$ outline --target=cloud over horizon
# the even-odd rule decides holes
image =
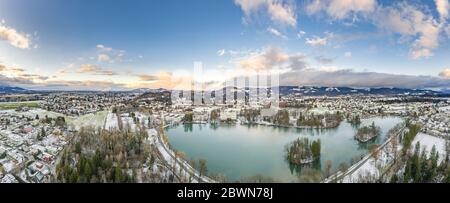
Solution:
[[[397,74],[380,73],[367,71],[355,71],[351,69],[320,69],[311,67],[308,61],[308,56],[300,54],[289,54],[284,52],[280,49],[271,46],[260,53],[238,61],[238,65],[243,69],[260,70],[267,70],[275,67],[288,70],[280,74],[280,85],[287,85],[300,86],[304,85],[327,86],[373,87],[383,87],[418,88],[422,89],[433,88],[446,88],[450,87],[450,70],[446,69],[440,74],[441,78],[436,76],[420,76]],[[333,62],[333,59],[320,56],[313,58],[322,63],[329,64]]]

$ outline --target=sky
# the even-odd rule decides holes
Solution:
[[[282,85],[350,86],[355,87],[392,87],[442,89],[450,89],[450,11],[449,0],[217,0],[64,0],[0,0],[0,85],[16,86],[39,90],[118,90],[140,88],[162,88],[175,89],[188,87],[190,83],[185,81],[193,80],[216,87],[226,79],[276,69]],[[195,72],[195,62],[201,62],[203,69],[201,75]]]

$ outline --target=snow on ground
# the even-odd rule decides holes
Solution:
[[[383,149],[379,151],[378,157],[375,161],[375,158],[371,155],[366,155],[370,157],[371,158],[368,158],[366,162],[365,162],[357,169],[352,173],[347,175],[343,178],[342,182],[347,183],[355,183],[360,182],[359,179],[361,177],[365,177],[369,176],[374,177],[379,177],[381,173],[380,169],[382,170],[386,167],[392,164],[394,160],[393,157],[393,148],[388,145],[383,148]],[[396,151],[400,151],[399,147]]]
[[[393,150],[389,143],[379,152],[379,156],[376,162],[373,157],[367,157],[368,159],[361,166],[352,173],[345,176],[341,181],[345,183],[360,182],[359,180],[360,176],[365,177],[369,175],[373,177],[379,177],[380,173],[379,169],[382,169],[390,165],[393,161]],[[421,149],[425,149],[429,154],[434,144],[436,147],[436,151],[439,152],[439,164],[445,158],[446,150],[445,148],[446,144],[446,140],[441,138],[436,137],[423,133],[419,133],[415,138],[411,146],[415,146],[416,142],[420,142]],[[401,149],[401,146],[397,146],[397,153],[400,153]],[[348,170],[351,171],[352,167]]]
[[[426,134],[422,133],[418,133],[413,141],[411,146],[415,147],[416,143],[420,141],[420,144],[421,150],[425,149],[428,154],[428,156],[431,151],[433,146],[436,146],[436,150],[439,154],[439,163],[443,160],[444,160],[446,153],[446,140],[441,138],[436,137]]]
[[[440,107],[439,110],[444,111],[450,111],[450,106],[446,106],[444,107]]]
[[[118,119],[115,113],[109,112],[106,118],[105,127],[105,129],[109,130],[110,129],[118,128]]]
[[[317,107],[319,108],[314,108],[309,110],[308,113],[311,114],[318,115],[322,115],[328,113],[332,114],[333,113],[335,112],[328,109],[329,108],[321,107]]]
[[[105,123],[105,120],[107,115],[107,111],[101,111],[94,114],[87,114],[82,116],[76,117],[66,117],[66,120],[69,125],[71,125],[75,126],[75,129],[78,130],[82,127],[92,126],[96,128],[103,127]]]
[[[132,132],[136,132],[136,127],[137,127],[132,117],[122,117],[121,120],[122,118],[123,125],[124,127],[129,126],[131,131]]]
[[[64,117],[64,115],[59,113],[49,111],[39,108],[33,108],[25,112],[18,112],[14,110],[1,110],[0,112],[4,112],[12,115],[23,116],[21,115],[28,117],[35,117],[37,114],[40,118],[44,118],[46,115],[51,118],[56,118],[60,116]]]
[[[29,110],[24,112],[18,112],[14,110],[1,110],[0,112],[2,112],[13,115],[19,116],[34,117],[37,115],[41,118],[45,118],[45,116],[51,118],[64,117],[66,120],[67,124],[75,126],[77,130],[82,127],[90,126],[99,127],[103,127],[107,115],[107,111],[101,111],[94,114],[88,114],[81,116],[77,117],[65,116],[63,114],[55,112],[49,111],[39,108],[33,108]]]

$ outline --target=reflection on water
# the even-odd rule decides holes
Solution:
[[[321,170],[321,163],[320,159],[316,160],[310,164],[298,165],[293,164],[286,159],[286,163],[288,164],[291,174],[295,176],[299,176],[301,174],[302,170],[306,169]]]
[[[184,129],[184,132],[192,132],[193,128],[193,125],[191,124],[185,124],[183,125]]]
[[[296,181],[299,174],[306,168],[315,169],[324,171],[325,161],[330,160],[332,164],[331,169],[336,171],[341,163],[350,164],[350,159],[354,162],[364,156],[372,145],[382,143],[386,138],[386,132],[403,120],[399,118],[388,117],[384,118],[374,118],[363,120],[361,126],[367,125],[373,122],[382,128],[381,136],[367,143],[360,143],[353,138],[358,128],[343,121],[339,127],[332,129],[303,129],[254,125],[216,124],[188,124],[176,126],[166,129],[171,145],[176,149],[185,153],[188,158],[199,159],[206,159],[208,163],[208,170],[213,173],[219,173],[226,174],[231,181],[238,180],[242,178],[261,174],[283,182],[289,182]],[[290,165],[286,159],[285,146],[292,141],[301,137],[307,137],[311,140],[321,139],[321,158],[310,165],[296,166]]]

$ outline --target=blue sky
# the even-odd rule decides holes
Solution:
[[[204,0],[89,0],[64,0],[5,0],[0,2],[0,78],[5,84],[37,89],[116,89],[146,87],[160,87],[171,88],[176,78],[188,77],[195,61],[202,61],[206,70],[225,68],[232,70],[250,68],[242,64],[274,65],[283,67],[292,76],[289,85],[324,85],[316,78],[302,78],[311,75],[328,80],[325,76],[338,74],[356,78],[350,83],[340,82],[343,78],[325,84],[361,86],[383,86],[386,80],[398,75],[400,83],[390,83],[386,86],[433,88],[447,88],[450,83],[450,33],[448,0],[399,1],[355,0],[220,0],[216,1]],[[293,67],[291,63],[295,56],[301,56],[303,67]],[[213,71],[207,77],[217,82],[222,76]],[[364,84],[368,73],[378,73],[370,83]],[[270,61],[275,58],[282,58],[277,61]]]

